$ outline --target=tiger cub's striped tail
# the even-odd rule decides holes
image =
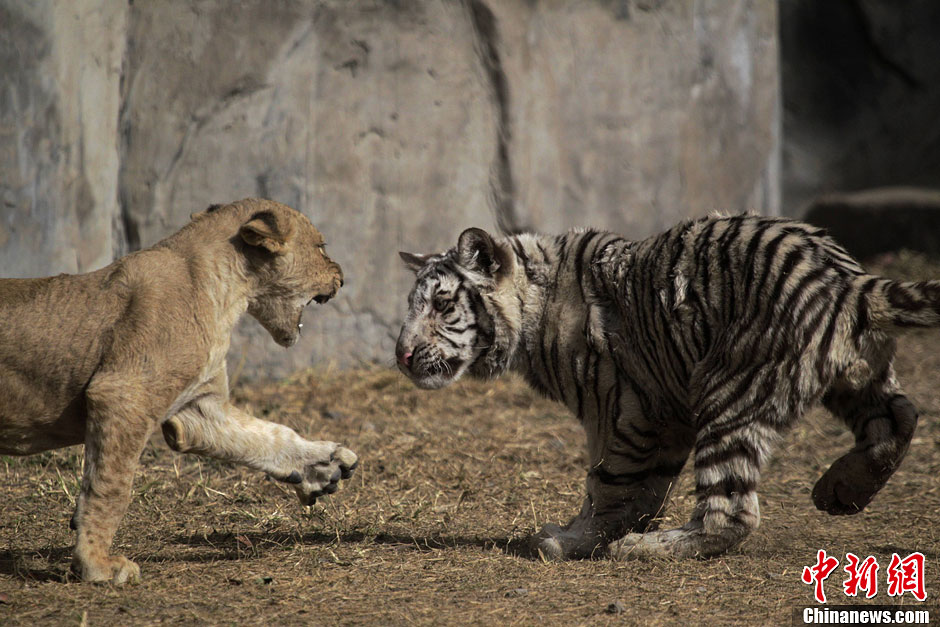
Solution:
[[[868,317],[873,325],[881,327],[940,327],[940,280],[914,282],[906,281],[897,281],[884,278],[867,276],[860,288],[860,303],[862,307],[868,306]]]

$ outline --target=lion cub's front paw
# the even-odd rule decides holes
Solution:
[[[350,478],[358,464],[358,456],[346,447],[335,445],[335,449],[330,455],[328,459],[319,460],[306,466],[302,480],[295,486],[295,490],[302,505],[313,505],[319,497],[325,494],[332,494],[338,490],[340,480]]]
[[[109,582],[114,584],[135,583],[140,583],[140,569],[137,564],[123,556],[109,556],[104,559],[93,563],[85,562],[77,558],[73,568],[84,582]]]

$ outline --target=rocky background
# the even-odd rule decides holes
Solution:
[[[818,194],[894,186],[940,187],[940,3],[935,0],[779,0],[781,71],[784,108],[782,186],[784,211],[797,216]],[[899,189],[895,194],[864,195],[855,201],[869,211],[879,208],[894,216],[892,227],[899,232],[893,243],[913,244],[899,235],[925,229],[923,207],[928,206],[940,214],[940,203],[928,194]],[[886,222],[865,220],[866,229],[877,238]],[[873,242],[859,242],[855,247],[860,255],[873,246]],[[940,246],[917,248],[940,255]]]
[[[250,196],[270,197],[303,210],[326,235],[330,253],[344,267],[348,281],[337,300],[308,314],[302,343],[288,352],[278,348],[253,320],[241,324],[229,359],[235,377],[279,377],[309,364],[389,363],[411,276],[398,263],[396,250],[431,251],[451,246],[464,226],[555,231],[578,225],[608,228],[642,237],[682,218],[717,210],[780,213],[780,107],[777,6],[772,0],[371,0],[270,1],[166,0],[159,2],[0,0],[0,276],[22,277],[91,270],[172,233],[208,204]]]

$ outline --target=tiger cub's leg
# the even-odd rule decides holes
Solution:
[[[538,535],[537,549],[545,557],[553,559],[577,559],[606,554],[606,546],[612,540],[621,536],[628,531],[641,531],[656,525],[654,519],[662,507],[676,477],[680,472],[689,451],[684,451],[676,455],[678,460],[657,464],[646,470],[613,475],[604,468],[603,462],[589,472],[587,480],[588,494],[583,503],[581,511],[564,528],[554,524],[546,525]]]
[[[906,453],[917,423],[918,415],[914,406],[903,394],[894,377],[890,363],[881,374],[861,389],[839,386],[831,388],[823,398],[824,405],[835,415],[844,421],[854,434],[856,443],[850,451],[835,461],[814,486],[812,497],[816,507],[831,514],[855,514],[862,510],[893,474]]]
[[[680,421],[666,421],[675,426],[666,433],[647,421],[638,397],[619,385],[609,407],[602,417],[585,422],[590,468],[587,478],[587,494],[580,512],[564,527],[546,525],[538,536],[538,549],[544,556],[556,559],[574,559],[606,554],[608,543],[629,531],[644,531],[652,526],[688,456],[693,444],[693,432],[682,429]]]
[[[782,424],[772,412],[774,404],[769,398],[758,404],[753,402],[730,402],[728,395],[716,393],[715,398],[725,399],[702,404],[696,413],[702,426],[696,438],[694,461],[697,503],[691,521],[677,529],[628,534],[610,545],[611,556],[616,559],[640,558],[653,556],[702,557],[719,554],[738,544],[758,526],[760,521],[757,487],[761,467],[777,434],[777,424]]]

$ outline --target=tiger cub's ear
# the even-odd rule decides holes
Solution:
[[[457,249],[459,263],[467,269],[490,276],[494,276],[501,267],[498,248],[492,237],[484,230],[477,228],[467,228],[459,237]]]
[[[431,256],[432,255],[424,255],[416,254],[400,251],[399,255],[406,267],[416,273],[423,267]]]

